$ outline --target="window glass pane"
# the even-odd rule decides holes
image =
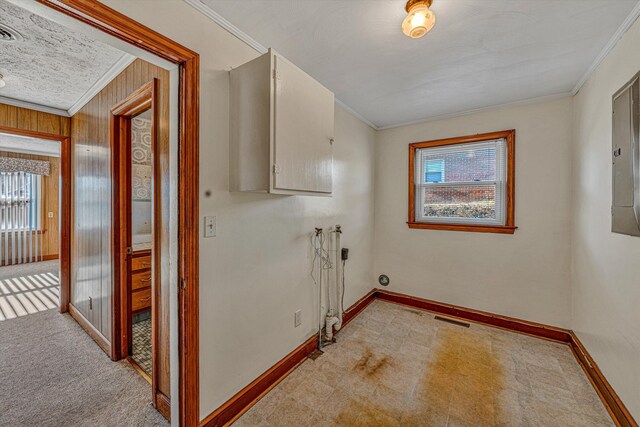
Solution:
[[[496,219],[496,189],[495,185],[457,185],[453,186],[443,186],[423,187],[423,219],[450,218],[487,219]]]
[[[492,182],[496,181],[496,160],[498,145],[495,141],[490,143],[466,144],[455,147],[449,147],[445,149],[424,149],[422,153],[424,176],[424,183],[431,183],[444,182],[448,183],[463,182],[478,182],[487,181]]]
[[[435,183],[444,182],[444,159],[426,159],[424,167],[425,171],[425,182],[430,183]]]

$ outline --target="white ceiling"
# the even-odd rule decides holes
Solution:
[[[12,100],[44,106],[63,111],[68,111],[78,107],[89,95],[94,96],[96,87],[108,83],[105,79],[112,78],[134,59],[132,56],[104,43],[91,39],[83,33],[66,27],[31,12],[5,0],[0,0],[0,24],[14,29],[22,36],[22,40],[7,42],[0,41],[0,72],[4,77],[7,86],[0,88],[0,96],[3,103]]]
[[[58,141],[54,141],[37,138],[23,136],[4,133],[0,133],[0,151],[5,151],[18,153],[42,155],[53,157],[60,157],[60,144]]]
[[[185,0],[215,19],[219,15],[241,31],[261,45],[274,48],[334,92],[338,99],[379,128],[497,105],[544,97],[571,93],[583,80],[585,75],[619,30],[629,16],[636,17],[638,0],[434,0],[432,9],[436,14],[436,27],[422,39],[412,40],[401,33],[405,0]]]

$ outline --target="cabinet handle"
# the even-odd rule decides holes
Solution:
[[[151,262],[142,261],[141,264],[145,266],[151,266]]]
[[[140,282],[149,282],[151,281],[151,277],[149,277],[145,279],[140,279]]]
[[[139,301],[142,302],[146,302],[150,300],[151,298],[151,296],[144,298],[140,298]]]

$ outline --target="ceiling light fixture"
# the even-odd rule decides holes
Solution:
[[[6,83],[3,77],[4,77],[1,73],[0,76],[0,88],[4,88],[2,87],[6,86]]]
[[[402,26],[402,30],[404,34],[412,38],[420,38],[429,32],[435,24],[435,15],[429,8],[432,4],[432,0],[408,0],[406,4],[405,9],[408,15],[403,21]]]

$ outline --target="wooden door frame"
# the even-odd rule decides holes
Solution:
[[[71,267],[70,263],[71,247],[71,184],[72,180],[71,167],[71,140],[70,136],[62,136],[43,132],[33,131],[10,127],[0,126],[0,132],[7,133],[15,135],[56,141],[60,143],[60,188],[59,213],[60,223],[58,241],[59,239],[59,257],[60,279],[59,304],[59,312],[64,313],[69,311],[70,298],[70,277]]]
[[[110,136],[112,183],[112,210],[114,214],[113,221],[112,248],[114,267],[114,288],[112,310],[112,337],[111,354],[112,360],[119,360],[130,355],[132,338],[130,277],[131,271],[131,248],[132,212],[131,119],[148,110],[152,110],[151,143],[153,177],[152,184],[153,193],[152,200],[152,301],[151,306],[152,340],[152,372],[151,379],[153,404],[158,409],[158,332],[158,304],[161,279],[161,253],[162,203],[169,203],[168,199],[163,200],[161,196],[161,183],[164,179],[158,160],[160,156],[157,150],[157,127],[159,122],[158,79],[153,78],[111,109],[110,126]],[[162,407],[164,412],[169,408]]]
[[[199,55],[191,50],[95,0],[37,0],[38,2],[87,24],[108,34],[180,66],[179,100],[178,209],[178,273],[179,389],[179,426],[197,426],[199,422],[199,236],[198,228],[199,218]]]

